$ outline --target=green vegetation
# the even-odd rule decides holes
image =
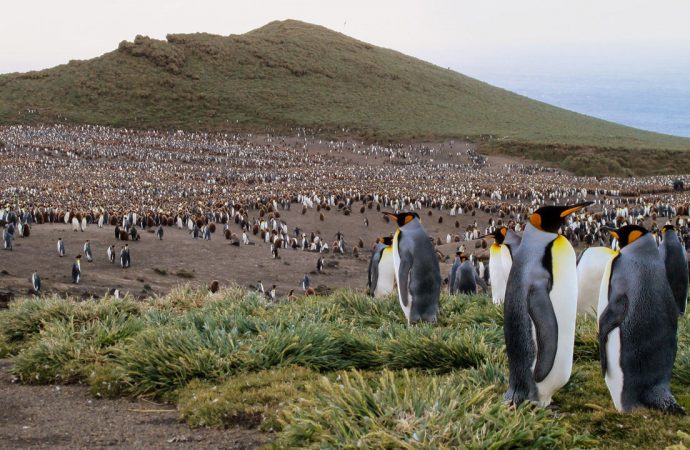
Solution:
[[[620,149],[690,150],[689,139],[646,132],[581,115],[538,102],[388,49],[373,46],[319,26],[291,20],[271,23],[243,35],[218,36],[202,33],[168,35],[165,42],[138,35],[133,42],[122,42],[116,50],[89,61],[77,61],[42,71],[0,76],[0,123],[74,122],[157,129],[284,131],[292,127],[307,127],[322,135],[346,134],[373,140],[464,138],[482,140],[492,149],[506,149],[528,158],[540,154],[540,145],[556,145],[570,155],[581,146],[597,154]],[[630,165],[613,166],[600,173],[598,166],[588,173],[600,175],[608,173],[625,174]],[[657,174],[669,168],[675,173],[681,170],[673,163],[658,167]],[[571,161],[568,167],[587,172],[584,164]],[[680,163],[682,154],[667,151],[668,158]],[[559,164],[562,158],[549,155],[547,160]]]
[[[362,294],[342,290],[326,297],[306,297],[294,302],[274,304],[236,287],[211,295],[206,289],[179,288],[164,297],[140,301],[107,297],[93,303],[51,298],[27,298],[10,303],[10,309],[0,313],[0,353],[13,358],[15,375],[24,383],[86,383],[95,397],[146,396],[177,403],[181,418],[193,426],[225,427],[238,425],[276,432],[274,447],[362,448],[660,448],[673,445],[690,445],[686,432],[690,427],[690,419],[644,410],[624,415],[614,409],[599,369],[596,325],[593,319],[583,320],[577,327],[574,374],[566,387],[555,396],[555,409],[540,409],[527,404],[512,410],[503,403],[507,372],[502,330],[503,312],[484,296],[443,296],[440,324],[407,327],[395,297],[375,301]],[[679,331],[679,353],[672,385],[681,405],[690,409],[690,323],[683,317]]]

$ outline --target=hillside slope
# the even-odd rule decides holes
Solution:
[[[134,42],[122,42],[117,50],[87,61],[77,61],[42,71],[0,76],[0,123],[28,123],[56,120],[145,128],[224,129],[284,129],[301,126],[328,131],[348,129],[350,133],[369,138],[390,139],[467,137],[525,143],[680,150],[690,150],[690,139],[646,132],[581,115],[526,98],[388,49],[376,47],[319,26],[290,20],[271,23],[243,35],[175,34],[162,41],[137,36]]]

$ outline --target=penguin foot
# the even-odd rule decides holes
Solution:
[[[515,390],[514,388],[510,388],[504,395],[504,401],[508,403],[508,404],[511,409],[515,408],[521,404],[528,399],[528,395]]]
[[[650,408],[659,410],[667,414],[682,416],[686,416],[686,412],[684,408],[678,404],[671,392],[666,388],[658,387],[652,388],[642,396],[641,403],[645,406]]]

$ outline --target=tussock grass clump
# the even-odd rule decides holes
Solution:
[[[345,330],[323,325],[311,324],[303,326],[296,326],[292,329],[278,330],[271,330],[260,337],[262,341],[253,351],[256,356],[256,360],[259,367],[268,368],[275,366],[296,365],[316,370],[327,371],[355,368],[369,368],[381,366],[381,360],[375,344],[365,336],[353,334]]]
[[[318,373],[299,367],[285,367],[258,372],[250,375],[244,373],[231,377],[219,384],[195,380],[180,391],[178,399],[181,416],[193,427],[224,427],[239,425],[252,428],[259,427],[267,432],[281,429],[277,414],[286,406],[306,395],[307,386],[319,377]]]
[[[95,365],[102,363],[112,356],[114,345],[138,333],[144,326],[144,322],[139,317],[115,314],[85,322],[81,322],[71,319],[47,324],[39,339],[32,340],[28,347],[21,351],[14,360],[13,371],[22,382],[40,384],[56,382],[71,383],[86,379],[93,370]]]
[[[557,412],[527,405],[511,411],[501,400],[507,386],[508,371],[503,336],[503,312],[485,296],[442,296],[439,324],[407,326],[395,296],[375,300],[347,289],[322,297],[309,297],[278,304],[269,303],[261,296],[234,286],[211,295],[205,287],[182,286],[166,296],[140,301],[107,297],[99,301],[84,302],[52,298],[18,300],[0,314],[0,351],[15,355],[13,370],[21,382],[33,384],[87,382],[93,395],[101,397],[150,396],[179,404],[182,417],[194,426],[246,426],[279,432],[277,447],[442,448],[496,448],[547,447],[658,448],[679,443],[678,432],[690,428],[687,417],[669,417],[646,409],[627,415],[616,413],[599,367],[596,319],[579,319],[576,330],[574,371],[569,383],[553,397]],[[690,410],[690,323],[683,317],[679,322],[679,348],[672,389],[680,404]]]
[[[76,303],[56,297],[44,298],[32,297],[11,302],[9,310],[0,313],[0,329],[1,341],[4,342],[8,353],[16,353],[20,347],[28,342],[49,324],[65,321],[73,321],[78,326],[96,320],[102,320],[122,316],[138,316],[141,312],[141,306],[130,299],[119,300],[109,297],[97,302]]]
[[[475,327],[467,328],[461,333],[451,329],[438,328],[428,325],[421,325],[413,328],[397,327],[381,347],[381,357],[385,367],[390,369],[421,368],[437,372],[446,372],[459,368],[477,367],[483,363],[489,361],[497,350],[485,341],[484,331]]]
[[[431,448],[570,448],[578,445],[584,440],[565,424],[559,422],[550,412],[526,405],[514,410],[507,408],[494,386],[477,386],[472,377],[460,372],[441,377],[407,371],[395,372],[384,370],[378,377],[366,378],[359,372],[343,373],[336,382],[325,378],[320,380],[312,397],[303,400],[284,413],[281,420],[284,430],[277,445],[291,448],[317,446],[332,448],[397,448],[402,449]]]
[[[232,352],[240,348],[230,335],[224,334],[223,349],[208,347],[200,334],[191,329],[182,329],[175,327],[162,327],[164,328],[147,329],[135,336],[123,345],[113,349],[115,358],[109,364],[117,367],[101,371],[97,382],[127,386],[123,390],[127,395],[138,396],[143,395],[161,397],[174,391],[195,378],[204,378],[216,380],[234,371],[234,368],[246,365],[241,356]],[[118,379],[108,379],[106,374],[114,374]]]

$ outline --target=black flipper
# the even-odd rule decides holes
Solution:
[[[369,294],[373,297],[377,285],[378,277],[378,265],[381,259],[382,254],[384,249],[382,249],[378,252],[374,253],[370,261],[369,268],[369,279],[368,288]]]
[[[401,257],[398,274],[399,287],[402,304],[406,307],[408,307],[409,298],[408,287],[409,281],[409,277],[412,266],[412,261],[405,259]]]
[[[528,313],[536,328],[537,345],[537,355],[536,364],[534,370],[534,376],[535,382],[542,382],[550,372],[554,364],[558,345],[558,326],[556,317],[548,292],[545,287],[533,287],[530,290],[528,297]]]
[[[621,293],[620,295],[613,293],[614,297],[610,298],[608,304],[599,318],[599,348],[602,373],[605,376],[607,369],[607,364],[606,347],[609,335],[611,331],[620,326],[624,319],[627,311],[628,303],[627,295]],[[609,288],[610,294],[614,291]]]

